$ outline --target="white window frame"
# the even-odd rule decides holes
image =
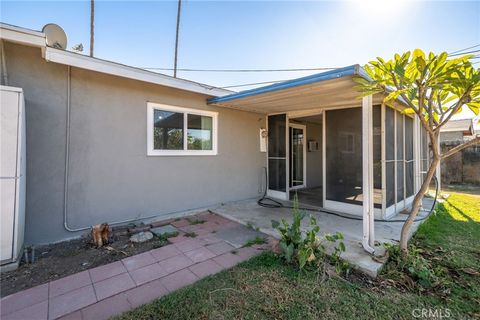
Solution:
[[[208,156],[217,155],[218,119],[218,112],[207,111],[155,103],[151,102],[147,102],[147,156]],[[159,110],[179,113],[183,113],[183,150],[162,150],[154,149],[154,139],[153,135],[154,123],[154,110]],[[207,116],[212,118],[212,150],[188,150],[188,114],[203,116]]]

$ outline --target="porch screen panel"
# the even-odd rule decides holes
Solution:
[[[395,203],[395,149],[394,133],[395,128],[394,117],[395,111],[389,107],[385,106],[385,140],[386,180],[386,207],[389,207]]]
[[[410,116],[405,116],[405,170],[406,168],[405,177],[405,184],[406,188],[405,193],[407,198],[414,194],[414,168],[413,145],[413,120]]]
[[[326,153],[325,157],[326,161],[326,199],[329,200],[354,204],[362,205],[362,108],[347,108],[349,109],[332,110],[326,111]]]
[[[403,123],[404,117],[402,113],[396,112],[396,147],[397,157],[396,161],[397,183],[397,203],[404,200],[404,130]]]
[[[422,184],[426,177],[426,172],[428,169],[428,151],[429,153],[428,144],[428,134],[424,128],[425,127],[421,126],[421,162],[422,180]]]
[[[286,192],[286,114],[282,114],[278,115],[273,115],[268,117],[268,173],[269,189],[279,191]]]
[[[373,169],[374,179],[374,208],[382,208],[382,158],[381,150],[382,152],[381,139],[381,106],[376,104],[373,108],[373,157],[374,165]]]

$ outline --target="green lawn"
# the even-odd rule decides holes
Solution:
[[[412,310],[426,308],[445,314],[447,307],[451,313],[451,319],[480,317],[480,277],[461,271],[465,267],[469,271],[480,271],[480,196],[453,194],[439,208],[439,212],[422,225],[413,241],[419,247],[425,250],[425,254],[442,278],[442,291],[434,290],[420,292],[416,289],[408,290],[400,286],[396,287],[386,280],[387,274],[370,283],[358,277],[350,277],[346,280],[332,277],[324,279],[317,274],[309,273],[298,274],[292,267],[284,265],[274,254],[267,252],[231,269],[204,279],[194,284],[123,315],[118,319],[293,319],[413,319]]]

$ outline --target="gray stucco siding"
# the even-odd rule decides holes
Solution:
[[[84,70],[72,67],[71,75],[70,154],[68,180],[68,211],[69,225],[74,228],[83,227],[102,222],[109,222],[206,207],[220,203],[257,197],[259,193],[260,176],[265,162],[265,154],[259,151],[259,127],[265,127],[265,116],[253,113],[210,106],[206,104],[207,96]],[[57,241],[79,235],[65,231],[63,227],[64,166],[65,162],[67,67],[43,61],[39,50],[12,44],[6,44],[9,85],[21,87],[25,90],[27,121],[27,186],[26,243],[35,244]],[[149,101],[163,104],[218,112],[218,156],[147,156],[147,105]]]

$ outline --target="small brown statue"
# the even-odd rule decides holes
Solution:
[[[101,247],[106,244],[108,244],[110,233],[110,228],[108,224],[106,223],[101,223],[103,224],[99,224],[92,226],[91,233],[92,238],[94,243],[97,247]]]

